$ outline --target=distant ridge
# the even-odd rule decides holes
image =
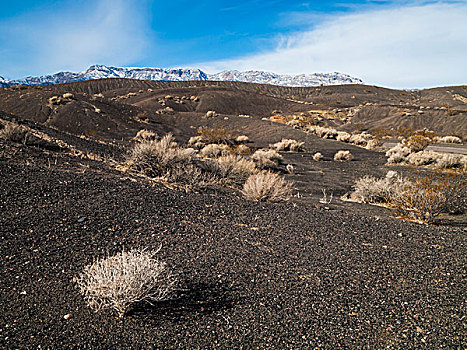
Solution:
[[[185,81],[202,80],[225,81],[236,81],[296,87],[301,87],[327,85],[362,84],[362,80],[346,74],[336,72],[332,73],[322,73],[291,75],[283,75],[269,72],[259,71],[252,71],[240,72],[235,70],[225,71],[214,74],[208,74],[198,69],[176,69],[140,67],[110,67],[103,65],[94,65],[82,72],[60,72],[55,74],[14,80],[10,80],[0,77],[0,86],[4,87],[20,85],[46,85],[59,84],[89,80],[111,78],[124,78],[144,80],[167,81]]]

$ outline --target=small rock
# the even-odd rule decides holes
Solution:
[[[72,316],[72,314],[66,314],[66,316],[65,314],[63,318],[66,320],[70,319]]]
[[[26,291],[22,291],[20,294],[22,295],[26,295],[27,294]]]
[[[81,217],[78,219],[78,223],[81,223],[85,221],[86,219],[86,217]]]

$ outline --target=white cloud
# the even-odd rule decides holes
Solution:
[[[362,78],[366,83],[398,88],[415,88],[444,85],[467,84],[467,3],[439,3],[368,11],[327,18],[312,29],[289,36],[286,41],[280,37],[280,43],[275,51],[262,53],[240,58],[199,64],[204,69],[211,72],[227,69],[249,70],[254,69],[290,74],[340,71]]]
[[[14,18],[0,23],[0,66],[3,74],[11,78],[19,78],[27,74],[32,75],[57,72],[63,70],[78,71],[97,63],[119,65],[129,64],[141,58],[148,49],[149,41],[149,25],[144,13],[145,1],[105,0],[88,1],[75,4],[71,2],[60,8],[52,8]]]

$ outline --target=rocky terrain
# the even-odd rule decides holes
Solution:
[[[235,82],[160,82],[123,79],[107,79],[46,86],[0,88],[0,124],[15,123],[28,130],[28,136],[19,142],[0,138],[0,225],[1,249],[0,348],[146,348],[150,349],[273,348],[285,349],[412,348],[461,349],[465,347],[466,213],[442,214],[432,226],[396,219],[389,208],[341,200],[341,196],[351,191],[355,180],[365,175],[384,176],[389,169],[411,174],[410,166],[387,166],[384,153],[304,133],[301,129],[272,120],[302,118],[345,130],[366,130],[428,127],[441,135],[466,136],[466,87],[451,87],[409,92],[362,85],[297,88]],[[225,128],[249,138],[248,147],[253,151],[286,138],[303,142],[304,152],[283,152],[277,172],[294,182],[292,199],[284,203],[247,202],[236,187],[215,186],[186,192],[122,169],[139,130],[146,129],[161,136],[171,132],[184,147],[200,127]],[[156,249],[162,245],[159,256],[178,276],[176,292],[170,299],[151,306],[140,304],[121,320],[109,311],[92,313],[72,279],[95,258],[133,248]],[[345,163],[332,160],[337,150],[349,150],[355,158]],[[324,157],[319,162],[312,159],[317,151]],[[323,190],[334,197],[323,202]]]

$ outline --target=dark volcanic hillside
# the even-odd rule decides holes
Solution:
[[[28,133],[20,139],[0,137],[0,303],[0,348],[11,349],[126,349],[130,348],[153,349],[465,349],[466,231],[466,211],[442,214],[433,226],[395,219],[388,208],[342,200],[341,196],[351,191],[355,180],[365,175],[382,176],[394,169],[405,174],[412,172],[405,166],[388,166],[383,153],[312,135],[285,124],[272,122],[269,116],[307,113],[311,110],[332,111],[322,122],[345,128],[382,127],[375,118],[395,126],[426,126],[452,135],[456,124],[465,136],[465,89],[461,87],[409,92],[362,86],[295,88],[224,82],[158,82],[112,79],[52,86],[0,89],[0,113],[1,133],[7,125],[18,124]],[[293,182],[293,196],[288,203],[260,203],[246,200],[236,186],[226,187],[218,183],[185,191],[162,179],[150,178],[127,168],[129,150],[137,143],[133,138],[140,129],[155,131],[161,136],[171,131],[182,146],[201,127],[226,128],[235,135],[248,135],[249,153],[285,138],[303,141],[304,152],[283,152],[275,171]],[[134,248],[155,249],[162,246],[158,256],[172,268],[179,281],[171,299],[151,305],[139,304],[122,321],[108,310],[93,314],[73,280],[94,259]],[[418,111],[410,125],[391,113],[400,113],[400,108]],[[345,162],[332,160],[338,150],[349,150],[355,158]],[[334,196],[332,201],[322,201],[323,189]],[[335,119],[331,113],[342,116],[342,111],[356,114]],[[206,118],[206,111],[215,110],[218,116]],[[324,157],[319,161],[312,160],[317,151]],[[465,172],[459,171],[460,179],[465,179]]]
[[[122,137],[127,138],[130,134],[124,130],[139,130],[138,121],[142,120],[151,122],[166,131],[168,125],[172,125],[169,117],[157,115],[156,111],[169,107],[177,113],[194,114],[212,110],[225,115],[247,114],[256,117],[268,117],[279,111],[286,114],[298,113],[313,110],[330,110],[341,116],[330,122],[345,130],[396,129],[400,127],[415,129],[428,128],[442,135],[452,134],[467,138],[467,88],[462,86],[431,89],[419,91],[404,91],[361,85],[328,86],[313,88],[296,88],[233,82],[194,81],[190,82],[147,81],[123,79],[106,79],[51,86],[0,88],[0,110],[53,126],[63,130],[93,135],[117,137],[120,132]],[[159,101],[167,95],[183,97],[197,96],[199,101],[184,100],[179,103],[167,100],[163,107]],[[54,96],[60,96],[66,93],[73,93],[73,98],[66,103],[51,105],[48,100]]]

